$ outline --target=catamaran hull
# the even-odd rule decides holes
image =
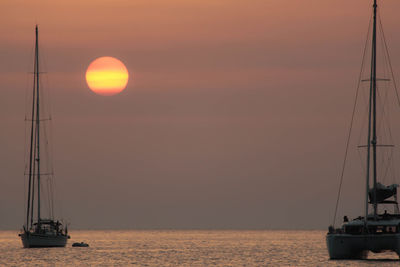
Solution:
[[[369,251],[376,253],[386,251],[391,251],[396,252],[400,257],[400,234],[392,234],[370,235],[362,235],[340,234],[328,234],[326,238],[327,245],[329,253],[330,259],[366,259]]]
[[[24,248],[28,248],[47,247],[65,247],[67,243],[68,237],[65,235],[44,235],[28,233],[24,233],[20,235]]]

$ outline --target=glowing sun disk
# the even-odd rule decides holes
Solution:
[[[113,95],[118,93],[124,90],[128,82],[129,75],[127,70],[125,66],[122,62],[115,58],[111,57],[100,57],[93,61],[89,66],[86,73],[86,80],[88,85],[91,90],[98,94],[103,95]]]

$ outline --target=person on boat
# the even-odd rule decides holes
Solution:
[[[386,209],[384,212],[384,214],[382,214],[383,219],[387,219],[391,216],[390,215],[387,211]]]

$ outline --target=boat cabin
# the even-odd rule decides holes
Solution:
[[[372,234],[387,234],[400,233],[400,220],[398,219],[395,219],[391,220],[386,220],[368,221],[367,226],[367,233]],[[344,224],[342,229],[343,233],[348,234],[356,235],[359,234],[364,234],[365,232],[365,224],[363,220],[359,220],[357,219],[350,222]]]

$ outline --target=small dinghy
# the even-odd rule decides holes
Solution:
[[[89,244],[88,244],[84,242],[76,242],[72,244],[72,247],[89,247]]]

